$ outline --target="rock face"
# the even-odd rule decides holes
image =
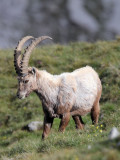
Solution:
[[[40,130],[43,129],[43,122],[39,121],[35,121],[31,122],[27,125],[22,128],[23,130],[34,131]]]
[[[49,2],[49,0],[44,1],[40,0],[32,1],[34,0],[8,0],[10,1],[1,0],[0,3],[0,47],[4,48],[7,47],[14,47],[19,39],[23,36],[28,35],[32,35],[36,37],[43,35],[47,35],[52,36],[55,42],[66,43],[70,41],[79,41],[77,40],[94,41],[100,39],[113,39],[116,35],[120,34],[120,21],[119,17],[120,13],[120,0],[113,1],[115,0],[95,0],[97,1],[89,0],[58,0]]]
[[[112,140],[118,137],[119,135],[120,137],[120,132],[118,131],[116,127],[113,127],[109,134],[108,138],[111,140]]]

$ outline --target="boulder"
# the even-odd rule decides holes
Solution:
[[[27,125],[22,128],[22,130],[35,131],[43,129],[43,122],[39,121],[34,121],[32,122],[31,122]]]
[[[115,138],[119,137],[120,133],[116,127],[113,127],[110,132],[108,138],[111,140],[115,139]]]

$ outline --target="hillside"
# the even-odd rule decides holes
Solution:
[[[100,102],[101,106],[101,112],[98,126],[93,126],[91,122],[90,115],[84,116],[82,120],[86,123],[84,131],[76,131],[74,122],[73,122],[72,118],[64,134],[58,133],[58,129],[60,120],[59,119],[55,119],[51,132],[48,138],[44,141],[41,140],[42,131],[33,132],[29,132],[21,130],[22,127],[32,121],[39,120],[43,120],[43,113],[40,100],[38,98],[34,93],[24,100],[20,100],[16,98],[17,86],[17,76],[14,69],[13,62],[13,50],[0,50],[0,159],[7,160],[12,157],[15,160],[37,160],[41,159],[48,160],[46,159],[59,160],[76,160],[80,159],[85,160],[100,160],[98,159],[113,160],[120,159],[120,154],[119,150],[120,148],[117,144],[120,142],[120,138],[114,141],[108,142],[108,134],[113,126],[117,127],[120,132],[120,40],[119,40],[106,42],[106,41],[97,42],[93,44],[84,42],[78,43],[71,43],[65,46],[59,45],[45,46],[35,49],[31,57],[30,65],[36,67],[40,69],[44,69],[53,74],[59,74],[63,72],[70,72],[78,68],[88,65],[92,66],[99,74],[103,87],[102,97]]]

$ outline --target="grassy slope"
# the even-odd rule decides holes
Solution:
[[[110,129],[115,126],[120,130],[120,61],[120,41],[104,42],[98,42],[94,44],[88,43],[72,43],[67,46],[56,45],[43,47],[36,49],[31,57],[30,64],[39,68],[44,69],[53,74],[58,74],[64,72],[73,71],[74,69],[82,67],[88,65],[92,66],[99,74],[103,85],[103,91],[101,101],[101,113],[99,122],[99,126],[95,127],[91,125],[91,120],[89,115],[83,117],[84,122],[86,123],[84,131],[76,131],[74,123],[72,118],[64,134],[58,133],[59,119],[55,119],[53,127],[51,132],[47,140],[41,142],[41,138],[42,130],[34,133],[30,133],[21,130],[21,127],[33,120],[43,120],[43,114],[41,104],[38,98],[34,93],[30,95],[27,99],[21,101],[16,98],[17,85],[17,81],[16,76],[13,65],[13,50],[0,51],[0,159],[5,159],[5,157],[10,157],[21,160],[27,160],[52,159],[56,159],[60,160],[64,159],[77,160],[79,159],[86,160],[102,159],[115,160],[120,158],[119,147],[117,147],[117,144],[120,139],[108,143],[107,140]]]

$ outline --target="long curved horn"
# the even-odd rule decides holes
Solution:
[[[21,63],[21,75],[24,76],[28,75],[28,65],[31,53],[32,53],[32,51],[36,46],[38,44],[42,41],[46,39],[53,39],[51,37],[45,36],[41,36],[41,37],[33,39],[30,45],[26,48],[24,53],[23,56]]]
[[[35,38],[31,36],[27,36],[25,37],[24,37],[19,41],[17,46],[14,51],[14,66],[17,74],[20,75],[20,69],[21,57],[21,53],[22,47],[26,41],[27,41],[32,38]]]

